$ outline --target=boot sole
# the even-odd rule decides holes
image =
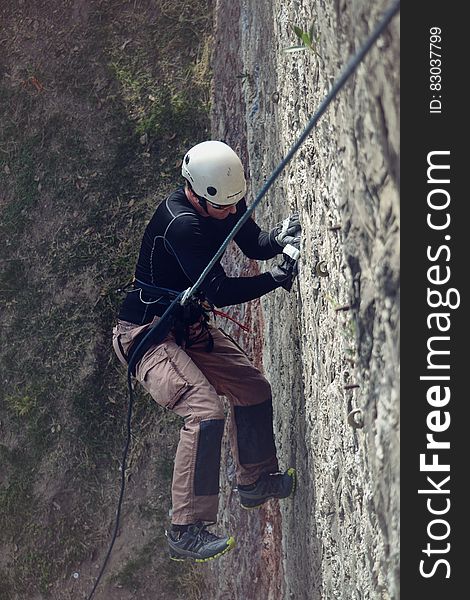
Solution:
[[[183,562],[188,560],[200,563],[207,562],[215,559],[227,553],[234,548],[236,544],[234,538],[230,537],[227,541],[227,546],[220,552],[210,557],[204,558],[198,558],[191,556],[187,556],[183,557],[175,554],[173,549],[170,548],[170,559],[174,561]]]
[[[282,498],[278,498],[274,496],[268,497],[260,501],[258,504],[251,506],[244,505],[242,501],[240,501],[241,507],[245,510],[254,510],[261,507],[265,503],[271,499],[285,499],[291,497],[294,493],[296,489],[296,470],[293,468],[289,468],[286,473],[292,477],[293,482],[292,489],[288,496]]]

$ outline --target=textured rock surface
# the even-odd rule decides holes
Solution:
[[[265,198],[255,218],[267,228],[298,208],[304,231],[300,276],[290,295],[280,290],[239,309],[238,316],[251,323],[254,331],[240,340],[265,371],[273,386],[277,443],[282,466],[297,466],[300,486],[293,501],[268,505],[265,510],[246,515],[239,510],[229,468],[223,476],[223,524],[238,536],[239,548],[214,569],[215,598],[266,599],[398,599],[399,505],[399,162],[399,21],[397,17],[330,107],[298,154]],[[309,2],[305,0],[243,2],[218,1],[214,68],[213,134],[237,147],[247,164],[251,198],[294,142],[353,52],[358,49],[387,7],[386,2]],[[319,56],[309,49],[289,54],[284,49],[298,43],[291,25],[307,30],[313,21]],[[229,266],[233,273],[247,273],[268,267],[245,262],[234,249]],[[363,410],[363,429],[348,425],[348,415],[354,407]],[[315,267],[319,259],[326,261],[329,277],[317,277]]]

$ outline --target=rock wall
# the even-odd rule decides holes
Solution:
[[[290,295],[281,289],[238,309],[235,315],[254,326],[251,335],[239,336],[244,346],[265,371],[273,386],[277,445],[282,466],[296,465],[299,487],[293,500],[267,504],[265,509],[246,515],[239,510],[228,455],[223,481],[224,498],[221,523],[236,534],[240,547],[213,570],[214,598],[265,599],[399,599],[399,160],[399,18],[395,18],[260,205],[255,219],[267,229],[295,210],[299,210],[303,229],[300,275]],[[385,1],[326,2],[301,0],[218,1],[214,63],[213,134],[238,149],[246,163],[250,180],[249,199],[253,197],[299,135],[351,55],[358,49],[388,6]],[[232,273],[254,273],[269,267],[244,261],[235,248],[227,264]],[[292,26],[308,31],[313,22],[314,47],[287,53],[286,48],[299,43]],[[316,267],[319,261],[325,262],[329,276],[319,278]]]

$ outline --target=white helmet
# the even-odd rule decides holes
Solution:
[[[199,196],[204,198],[210,202],[223,206],[234,204],[244,197],[246,190],[246,184],[243,167],[240,159],[234,151],[226,144],[220,141],[206,141],[196,145],[188,151],[184,157],[182,165],[182,176],[189,181],[194,192]]]

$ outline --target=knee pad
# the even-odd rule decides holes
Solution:
[[[248,406],[235,406],[234,411],[235,421],[237,429],[237,440],[239,456],[239,460],[241,464],[256,464],[264,461],[276,454],[272,421],[273,417],[272,400],[270,399],[260,404]]]
[[[199,430],[194,479],[194,492],[196,496],[205,496],[218,494],[219,490],[219,480],[221,453],[221,445],[224,428],[224,419],[210,419],[199,422]]]

